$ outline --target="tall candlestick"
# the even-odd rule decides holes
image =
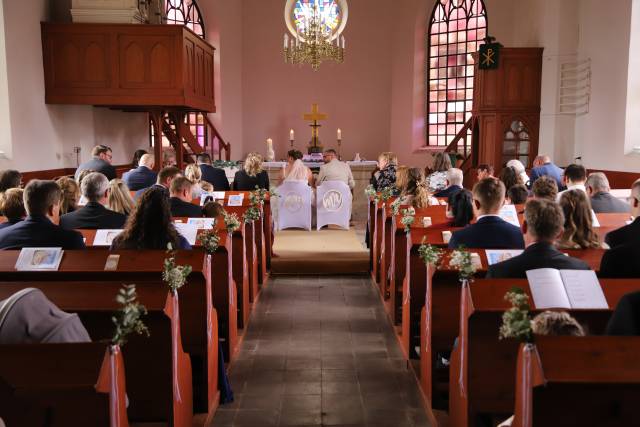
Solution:
[[[342,133],[340,128],[338,128],[337,131],[337,140],[341,140],[342,138]]]
[[[290,140],[293,141],[294,139],[294,131],[292,128],[290,131]]]

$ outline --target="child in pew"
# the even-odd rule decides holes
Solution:
[[[222,215],[223,209],[222,204],[212,200],[205,203],[202,209],[203,216],[207,218],[215,218]]]

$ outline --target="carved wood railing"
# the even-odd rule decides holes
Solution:
[[[231,147],[230,143],[226,142],[222,137],[216,128],[205,113],[204,117],[206,125],[208,130],[207,135],[207,139],[205,142],[205,149],[209,148],[212,160],[214,159],[217,151],[218,160],[223,160],[222,155],[223,149],[225,153],[224,160],[229,161],[231,160]]]
[[[473,124],[473,117],[471,117],[464,125],[455,136],[449,145],[445,149],[445,153],[456,153],[462,156],[463,159],[461,167],[463,171],[471,167],[470,161],[472,153],[472,136],[469,132]]]

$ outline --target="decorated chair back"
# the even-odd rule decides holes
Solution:
[[[323,226],[331,224],[339,226],[345,229],[349,229],[352,205],[352,195],[349,187],[343,181],[324,181],[317,189],[317,229],[320,230]]]
[[[311,230],[311,207],[312,191],[306,182],[286,181],[277,188],[278,200],[278,216],[276,226],[277,230],[281,230],[289,228],[299,228]]]

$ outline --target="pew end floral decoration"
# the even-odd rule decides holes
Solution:
[[[240,228],[240,221],[236,213],[227,213],[224,209],[222,214],[224,219],[225,226],[228,232],[232,233]]]
[[[370,200],[374,200],[378,201],[377,198],[377,193],[373,185],[371,184],[367,186],[364,191],[366,197],[370,199]]]
[[[250,223],[260,219],[261,215],[261,209],[264,204],[265,199],[267,191],[256,186],[254,191],[250,192],[249,195],[250,206],[247,210],[244,215],[244,223]]]
[[[423,238],[420,246],[418,250],[418,254],[425,264],[431,264],[435,266],[439,265],[442,255],[442,250],[436,246],[425,243],[425,238]]]
[[[408,208],[402,210],[402,214],[401,223],[404,227],[405,234],[410,232],[411,225],[414,223],[415,219],[415,210],[412,206]]]
[[[116,301],[122,306],[111,319],[115,327],[114,335],[111,340],[111,345],[122,347],[128,340],[128,335],[133,334],[149,336],[149,332],[147,327],[142,320],[141,317],[147,314],[146,307],[137,301],[136,285],[124,285],[119,291],[116,297]]]
[[[201,244],[203,248],[207,254],[214,254],[219,246],[220,238],[216,229],[212,229],[210,230],[206,230],[197,235],[197,239]]]
[[[167,253],[169,255],[164,261],[164,266],[162,276],[163,280],[169,287],[171,292],[175,294],[177,290],[186,284],[186,280],[192,270],[191,265],[179,266],[177,265],[175,259],[175,252],[169,242]]]
[[[390,206],[392,211],[393,215],[398,215],[400,210],[401,200],[403,200],[399,197],[392,202]]]
[[[454,250],[451,254],[449,262],[449,266],[454,269],[458,271],[460,281],[472,281],[474,275],[477,270],[477,265],[473,262],[472,253],[462,247],[461,246],[458,250]]]
[[[380,198],[383,202],[387,202],[394,195],[395,187],[391,186],[387,186],[389,187],[384,187],[380,192]]]
[[[269,191],[269,195],[271,198],[275,198],[279,197],[279,194],[276,187],[274,186],[270,186]]]
[[[529,303],[529,296],[520,288],[515,287],[505,294],[504,299],[510,302],[512,306],[509,310],[505,311],[502,316],[502,324],[499,330],[499,339],[515,339],[521,342],[531,343],[533,335],[531,318],[529,312],[530,308]]]

